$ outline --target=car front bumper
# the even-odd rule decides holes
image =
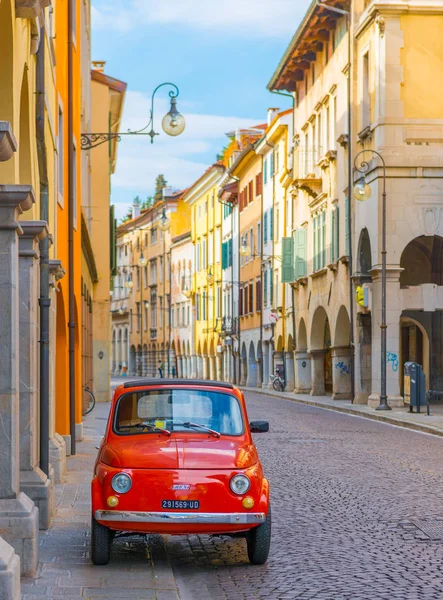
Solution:
[[[133,523],[157,523],[180,524],[241,525],[257,525],[266,521],[266,513],[220,513],[158,512],[122,511],[108,510],[96,510],[94,516],[97,521]]]

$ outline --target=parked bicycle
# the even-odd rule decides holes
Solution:
[[[270,377],[274,390],[279,391],[284,391],[285,385],[284,378],[280,375],[280,371],[277,367],[276,371],[276,375],[271,375]]]
[[[90,413],[93,409],[95,407],[96,401],[95,397],[92,391],[87,386],[83,388],[83,391],[86,396],[86,397],[83,403],[84,410],[83,415],[86,415]]]

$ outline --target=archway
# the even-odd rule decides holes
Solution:
[[[55,402],[55,424],[57,433],[63,436],[68,436],[70,432],[69,421],[69,395],[66,391],[66,382],[69,381],[68,362],[68,354],[67,323],[65,307],[64,290],[61,284],[59,284],[56,296],[56,338],[55,369],[56,373],[55,382],[55,389],[56,393]],[[2,3],[0,4],[1,9]]]
[[[246,385],[246,384],[248,377],[248,370],[247,351],[245,342],[243,342],[241,350],[241,358],[240,356],[241,364],[241,374],[240,385]]]
[[[350,333],[351,329],[349,316],[346,307],[342,305],[338,312],[335,326],[334,339],[334,346],[332,350],[332,395],[333,399],[349,399],[351,396],[351,360]]]
[[[421,365],[426,375],[426,383],[428,389],[436,389],[432,384],[434,379],[431,377],[430,360],[430,343],[428,333],[423,323],[411,316],[407,316],[409,312],[405,311],[400,320],[401,335],[400,338],[400,354],[401,358],[399,368],[400,385],[401,395],[404,395],[404,364],[407,362],[415,362]],[[426,314],[415,315],[425,322],[429,320]]]
[[[421,236],[411,241],[403,250],[400,262],[400,266],[403,270],[400,276],[400,288],[420,285],[429,283],[439,286],[443,286],[443,239],[439,236]]]
[[[248,360],[247,376],[246,385],[248,387],[257,387],[258,378],[256,357],[254,343],[251,341],[249,345]]]
[[[130,375],[136,375],[136,349],[134,345],[131,345],[130,349],[129,358],[129,371]]]
[[[31,118],[27,69],[25,67],[22,83],[20,101],[20,118],[19,149],[19,172],[20,184],[25,185],[32,185],[32,166],[31,162],[32,158],[31,147],[30,120]]]
[[[328,317],[324,308],[320,306],[316,309],[313,317],[311,327],[310,349],[311,363],[311,378],[312,382],[310,395],[323,395],[327,392],[332,392],[332,368],[331,337]]]
[[[305,321],[302,317],[298,324],[296,336],[297,345],[295,355],[295,393],[304,394],[310,393],[311,389],[311,357],[307,350],[308,346],[306,325]]]

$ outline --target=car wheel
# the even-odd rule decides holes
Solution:
[[[270,548],[271,536],[271,509],[269,505],[268,515],[265,522],[249,531],[247,535],[247,549],[250,562],[255,565],[261,565],[265,564],[268,558]]]
[[[113,531],[97,522],[94,517],[92,517],[91,524],[91,560],[96,565],[104,565],[108,564],[110,557],[110,553],[113,537]]]
[[[276,379],[275,379],[273,383],[273,386],[276,391],[282,391],[282,386],[280,380]]]

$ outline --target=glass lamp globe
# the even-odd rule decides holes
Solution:
[[[138,263],[140,267],[142,267],[146,266],[147,262],[147,260],[142,254],[139,259]]]
[[[249,246],[247,244],[243,243],[242,242],[240,249],[240,254],[244,256],[250,256],[251,252],[251,250]]]
[[[134,286],[132,279],[129,279],[127,283],[127,287],[130,289],[133,288],[133,284]]]
[[[163,210],[162,216],[159,222],[158,226],[161,231],[167,231],[170,227],[170,220],[167,216],[165,210]]]
[[[354,187],[354,197],[359,201],[365,201],[371,197],[372,192],[371,188],[365,181],[363,176],[358,183]]]
[[[120,315],[123,315],[124,314],[124,310],[123,307],[120,307],[118,311],[119,316]]]
[[[170,136],[175,136],[179,135],[185,130],[186,124],[184,117],[179,113],[176,107],[177,102],[176,98],[171,98],[171,106],[170,110],[164,117],[162,121],[162,127],[165,133]]]
[[[149,308],[150,304],[149,301],[145,301],[145,308]]]

